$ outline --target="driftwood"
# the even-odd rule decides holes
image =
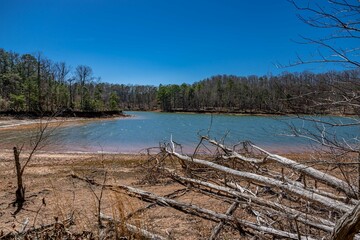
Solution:
[[[230,231],[234,234],[240,233],[244,237],[300,239],[328,239],[341,240],[360,239],[359,233],[360,227],[360,203],[357,195],[358,187],[353,186],[348,178],[341,179],[307,165],[279,155],[273,154],[255,145],[250,145],[255,152],[236,151],[234,147],[229,147],[207,137],[202,137],[201,143],[197,147],[194,155],[187,155],[177,151],[173,142],[161,147],[161,151],[156,156],[156,161],[149,161],[149,168],[155,178],[160,175],[170,181],[186,187],[164,196],[160,196],[134,187],[123,185],[104,185],[77,175],[71,176],[94,185],[133,197],[150,204],[131,213],[125,218],[124,222],[136,214],[157,206],[172,208],[185,214],[189,214],[216,223],[209,235],[209,239],[217,239],[221,231],[226,236],[226,231]],[[210,210],[203,202],[197,205],[174,199],[190,192],[196,192],[206,199],[212,198],[216,202],[230,204],[225,213],[221,213],[216,210]],[[209,144],[217,147],[214,156],[194,156],[204,140]],[[180,164],[167,164],[176,160]],[[131,230],[127,227],[129,231],[142,231],[135,228]]]
[[[228,174],[236,176],[250,181],[257,182],[270,186],[277,187],[285,190],[286,191],[302,197],[309,200],[314,201],[323,205],[331,209],[336,210],[343,212],[351,211],[352,207],[342,202],[320,195],[313,192],[299,187],[295,185],[284,184],[282,181],[253,173],[235,170],[215,163],[200,159],[193,158],[173,151],[166,150],[168,154],[170,154],[182,160],[190,163],[194,163],[206,166]]]
[[[346,214],[341,218],[336,226],[332,235],[332,239],[335,240],[350,240],[354,239],[354,237],[360,230],[360,204],[358,204],[352,211]]]
[[[337,178],[324,172],[315,169],[311,167],[297,162],[292,160],[269,152],[257,146],[253,145],[251,146],[265,154],[266,154],[268,158],[273,160],[285,166],[295,170],[301,173],[312,177],[312,178],[324,183],[332,187],[342,191],[352,198],[357,198],[358,187],[349,185],[348,183]]]
[[[228,167],[220,164],[179,153],[175,151],[175,146],[172,142],[163,148],[163,152],[168,156],[174,157],[182,162],[187,162],[189,166],[194,164],[203,166],[223,173],[227,176],[233,176],[237,179],[251,183],[272,188],[278,189],[287,193],[293,196],[291,202],[300,199],[314,205],[304,212],[299,211],[292,207],[284,204],[266,200],[254,194],[245,193],[244,188],[227,188],[207,181],[203,181],[196,179],[183,177],[173,172],[169,176],[186,187],[189,184],[196,189],[206,188],[232,195],[235,204],[237,199],[242,199],[242,201],[247,201],[253,205],[265,207],[269,212],[274,212],[278,215],[286,215],[289,220],[293,220],[296,226],[295,228],[299,238],[304,235],[300,233],[298,222],[331,234],[333,239],[345,239],[344,236],[350,236],[346,239],[360,239],[357,234],[360,229],[360,211],[359,202],[357,198],[358,187],[351,185],[348,179],[342,180],[336,177],[307,165],[295,161],[288,158],[273,154],[255,145],[250,145],[254,148],[266,156],[261,159],[257,157],[249,157],[236,152],[234,147],[230,148],[207,137],[201,137],[206,140],[211,144],[216,146],[223,151],[222,159],[236,159],[248,163],[256,169],[260,169],[269,162],[273,162],[294,172],[303,177],[303,183],[295,179],[289,178],[282,173],[271,172],[266,169],[261,175],[256,173]],[[333,219],[316,214],[320,210],[323,211],[328,210],[329,214],[333,211],[337,211],[341,215],[345,213],[344,217],[335,224]],[[308,187],[306,183],[305,177],[314,181],[323,183],[334,190],[322,189],[322,190],[312,187]],[[345,196],[334,194],[337,190],[343,192]]]
[[[285,206],[281,204],[257,197],[250,194],[244,193],[225,187],[202,181],[196,179],[192,179],[180,176],[173,173],[172,172],[171,177],[176,180],[182,182],[190,183],[200,185],[219,191],[227,193],[239,199],[243,199],[249,202],[275,210],[281,214],[285,214],[289,216],[296,217],[298,221],[302,222],[311,226],[328,232],[332,231],[335,224],[332,222],[327,220],[320,217],[310,215],[291,208]]]
[[[250,158],[244,156],[221,144],[214,140],[210,139],[207,136],[202,138],[207,139],[210,143],[221,148],[232,157],[237,158],[244,161],[248,161],[254,163],[262,163],[266,160],[272,160],[286,167],[288,167],[300,173],[304,174],[313,178],[328,185],[344,192],[351,198],[357,198],[358,187],[351,186],[346,182],[326,173],[304,164],[302,164],[288,158],[271,153],[255,145],[250,144],[253,148],[258,150],[266,155],[266,157],[262,159]]]
[[[297,234],[290,233],[285,231],[279,230],[273,228],[267,227],[234,217],[230,216],[197,206],[197,205],[185,203],[163,197],[158,196],[152,193],[139,189],[128,186],[122,185],[103,185],[94,181],[89,181],[88,179],[72,174],[72,177],[78,179],[82,180],[94,185],[100,186],[104,186],[109,189],[118,192],[126,193],[128,196],[135,197],[143,201],[148,202],[155,203],[160,206],[167,207],[171,207],[177,210],[182,212],[200,217],[209,220],[216,222],[220,222],[224,221],[226,224],[231,226],[236,229],[239,229],[239,227],[249,228],[256,231],[264,233],[273,235],[274,236],[287,238],[292,239],[299,239]],[[305,240],[305,239],[310,240],[315,239],[310,237],[300,237]]]
[[[133,212],[132,212],[125,217],[126,221],[127,220],[131,218],[136,215],[141,213],[156,206],[156,204],[154,203],[152,203],[148,205]],[[187,188],[182,188],[184,189],[180,189],[173,192],[164,196],[165,197],[167,197],[173,199],[183,195],[185,194],[190,190]]]
[[[40,226],[35,228],[31,228],[27,230],[23,229],[23,230],[17,233],[14,233],[12,232],[0,237],[1,240],[16,239],[23,239],[21,238],[27,239],[29,238],[28,235],[39,233],[55,228],[59,228],[59,226],[67,227],[74,224],[73,218],[72,216],[62,221],[57,221],[54,223],[52,223]]]
[[[138,227],[131,224],[126,223],[122,223],[119,221],[109,216],[107,216],[101,213],[100,216],[101,219],[104,220],[119,224],[123,224],[129,232],[130,232],[135,235],[140,235],[142,238],[154,240],[164,240],[167,239],[161,236],[150,232],[144,229]]]
[[[221,221],[213,230],[211,235],[209,239],[210,240],[215,240],[223,227],[224,227],[225,223],[224,221]],[[235,211],[238,208],[239,204],[238,202],[234,202],[229,208],[226,212],[225,214],[231,216]]]

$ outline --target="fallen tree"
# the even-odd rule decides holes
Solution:
[[[246,148],[251,147],[253,151],[243,151],[232,147],[228,147],[208,137],[202,137],[200,143],[196,149],[201,145],[215,146],[212,155],[199,155],[196,151],[191,155],[178,152],[175,143],[171,142],[162,146],[159,153],[149,159],[150,166],[147,170],[157,172],[152,177],[167,178],[185,187],[166,196],[162,196],[130,186],[122,185],[105,185],[75,174],[71,176],[93,185],[128,195],[151,204],[134,212],[144,212],[156,205],[161,207],[172,208],[185,214],[196,216],[207,221],[216,223],[213,229],[209,234],[209,239],[217,239],[223,234],[227,235],[230,228],[232,233],[240,234],[242,238],[262,236],[262,238],[317,239],[321,238],[336,239],[360,239],[359,228],[360,205],[356,194],[358,187],[353,184],[351,178],[343,179],[330,172],[324,172],[321,168],[302,162],[271,153],[255,145],[247,144]],[[197,192],[207,197],[229,205],[225,213],[197,204],[172,199],[192,192]],[[355,168],[352,164],[344,166]],[[176,160],[180,164],[173,164]]]

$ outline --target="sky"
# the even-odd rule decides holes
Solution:
[[[148,85],[192,83],[217,74],[229,74],[241,76],[278,74],[285,71],[326,71],[326,66],[316,66],[306,65],[290,68],[277,68],[275,64],[280,63],[285,65],[294,60],[298,54],[304,57],[314,55],[316,50],[310,46],[296,43],[302,36],[317,36],[318,30],[310,28],[298,19],[296,10],[287,0],[255,0],[251,1],[229,0],[25,0],[0,0],[0,48],[20,53],[35,53],[40,52],[45,56],[55,61],[64,61],[75,69],[77,65],[87,65],[92,68],[95,76],[106,82],[124,84],[143,84]]]

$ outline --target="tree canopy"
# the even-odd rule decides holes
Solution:
[[[10,111],[41,112],[45,111],[56,112],[66,109],[82,111],[131,110],[147,110],[212,112],[257,113],[280,114],[288,113],[355,114],[355,108],[351,108],[349,104],[339,104],[325,105],[323,100],[330,99],[334,102],[343,100],[343,94],[338,89],[350,89],[354,92],[359,90],[359,86],[352,79],[358,79],[360,73],[357,68],[338,72],[334,71],[316,74],[311,72],[291,73],[285,72],[276,76],[252,76],[217,75],[191,84],[162,84],[158,86],[122,84],[113,84],[102,82],[94,74],[91,66],[79,65],[74,70],[64,62],[55,62],[39,54],[20,54],[0,49],[0,111]]]

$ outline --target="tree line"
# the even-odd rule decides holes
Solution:
[[[146,110],[153,109],[156,105],[156,87],[152,86],[144,86],[102,83],[99,77],[95,77],[91,66],[79,65],[73,69],[65,62],[55,62],[39,53],[33,54],[20,54],[0,48],[0,111],[5,111],[46,112],[58,112],[63,110],[84,111],[112,111],[126,109],[137,109]]]
[[[84,65],[78,65],[74,70],[66,62],[55,62],[45,57],[41,54],[20,54],[0,49],[0,111],[7,111],[44,112],[44,111],[55,112],[68,109],[75,111],[141,110],[216,112],[254,113],[325,113],[354,114],[354,109],[345,104],[333,104],[343,102],[351,96],[351,92],[359,92],[360,88],[358,81],[360,73],[359,69],[338,72],[334,71],[316,74],[311,72],[291,73],[285,73],[275,76],[258,76],[254,75],[246,77],[230,75],[217,75],[192,84],[174,84],[154,86],[145,85],[113,84],[101,82],[99,77],[95,77],[91,67]],[[324,104],[327,99],[331,99],[331,105]]]
[[[160,107],[164,111],[189,111],[222,112],[249,113],[297,113],[310,114],[315,113],[326,114],[330,113],[343,114],[356,114],[353,107],[345,102],[351,99],[351,93],[356,93],[360,91],[359,79],[360,73],[359,69],[338,72],[334,71],[316,74],[310,72],[294,73],[284,73],[277,76],[254,76],[242,77],[230,75],[219,75],[211,77],[193,84],[171,85],[160,85],[157,94]],[[354,99],[360,103],[359,99]]]

